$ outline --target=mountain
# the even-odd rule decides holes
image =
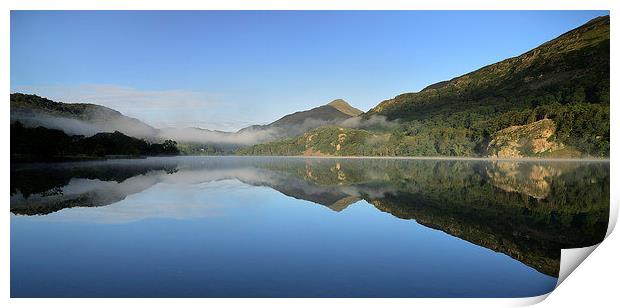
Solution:
[[[341,112],[350,116],[353,117],[361,115],[364,112],[350,105],[345,101],[341,99],[336,99],[329,103],[328,106],[335,108]]]
[[[270,124],[262,125],[254,125],[241,129],[236,132],[226,132],[193,127],[179,128],[163,128],[159,130],[158,136],[162,139],[172,139],[180,142],[181,153],[188,154],[228,154],[244,146],[274,141],[288,137],[298,136],[312,129],[326,125],[341,124],[345,121],[363,114],[363,112],[351,106],[342,99],[336,99],[328,104],[311,109],[286,115]]]
[[[78,103],[65,103],[55,102],[39,96],[17,93],[10,94],[10,110],[11,122],[19,121],[27,126],[41,126],[54,129],[59,129],[70,135],[83,135],[90,136],[100,132],[110,132],[119,131],[127,135],[140,138],[153,138],[158,134],[156,129],[134,118],[128,117],[117,111],[106,107],[94,104]]]
[[[345,120],[361,115],[363,112],[351,106],[345,101],[341,99],[337,99],[327,104],[309,110],[301,111],[286,115],[279,119],[269,124],[263,125],[255,125],[239,130],[238,133],[246,133],[250,132],[255,133],[262,132],[271,136],[271,140],[287,137],[296,136],[315,128],[325,125],[338,124]]]
[[[179,146],[183,154],[228,154],[234,151],[238,154],[267,155],[331,155],[412,156],[533,157],[608,157],[610,137],[610,16],[602,16],[516,57],[510,58],[455,78],[429,85],[419,92],[402,94],[382,102],[366,113],[352,107],[345,100],[338,99],[319,107],[286,115],[270,124],[249,126],[236,132],[224,132],[193,128],[157,129],[106,107],[90,104],[68,104],[58,103],[33,95],[11,94],[11,121],[19,121],[25,125],[61,129],[68,134],[94,135],[99,132],[119,131],[130,136],[154,140],[173,139],[182,142]]]
[[[302,134],[310,129],[329,124],[336,124],[364,113],[351,106],[343,100],[337,99],[323,106],[287,115],[272,123],[265,125],[255,125],[236,132],[228,132],[204,129],[196,127],[168,128],[156,129],[136,119],[128,117],[117,111],[106,107],[94,104],[56,102],[40,96],[16,93],[10,95],[11,117],[11,123],[18,121],[27,127],[35,127],[40,126],[48,128],[61,130],[69,135],[81,135],[90,136],[103,132],[111,132],[118,131],[129,136],[155,141],[170,139],[180,142],[179,146],[185,154],[225,154],[242,146],[271,141],[291,136]]]
[[[486,112],[489,106],[498,107],[502,111],[517,107],[530,107],[546,100],[566,101],[586,94],[578,100],[596,103],[608,102],[610,62],[609,51],[609,16],[596,18],[581,26],[535,48],[519,56],[507,59],[453,79],[436,83],[428,86],[418,93],[406,93],[382,102],[367,113],[385,115],[390,119],[421,119],[438,114],[449,116],[467,109]],[[545,94],[555,96],[545,98]]]
[[[510,58],[455,78],[430,85],[416,93],[406,93],[384,101],[358,118],[367,120],[381,118],[394,125],[391,130],[367,128],[363,129],[335,125],[317,128],[299,137],[254,146],[238,151],[239,154],[268,155],[347,155],[398,156],[498,156],[497,142],[501,139],[509,142],[511,149],[503,151],[506,157],[539,156],[552,157],[609,157],[610,90],[610,53],[609,16],[602,16],[516,57]],[[544,151],[533,150],[532,142],[545,143]],[[520,140],[506,140],[507,136],[518,137]],[[543,119],[544,125],[532,124]],[[511,131],[523,134],[505,134]]]
[[[10,94],[11,118],[12,123],[18,121],[28,127],[35,127],[40,126],[48,128],[61,130],[69,135],[81,135],[90,136],[100,133],[118,131],[129,136],[147,139],[151,141],[170,139],[187,142],[218,144],[247,144],[252,136],[237,135],[231,132],[223,132],[191,127],[183,128],[168,128],[156,129],[134,118],[128,117],[113,109],[94,104],[78,103],[68,103],[56,102],[39,96],[19,93]],[[262,142],[267,139],[258,139]]]

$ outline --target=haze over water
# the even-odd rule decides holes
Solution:
[[[11,165],[11,297],[514,297],[533,296],[550,292],[556,285],[561,249],[588,246],[601,242],[606,232],[609,208],[609,162],[419,160],[243,157],[173,157],[72,163]]]

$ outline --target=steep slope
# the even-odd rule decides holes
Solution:
[[[487,114],[491,106],[502,111],[538,105],[551,101],[563,103],[582,101],[594,103],[609,103],[609,16],[602,16],[589,22],[517,57],[510,58],[456,78],[431,85],[416,93],[406,93],[382,102],[367,114],[383,114],[390,119],[423,119],[440,114],[446,116],[468,109]]]
[[[336,99],[328,104],[314,108],[309,110],[301,111],[286,115],[279,119],[269,124],[263,125],[255,125],[239,130],[238,133],[256,133],[260,132],[270,135],[270,139],[273,140],[285,137],[297,136],[310,130],[324,125],[337,124],[348,119],[362,114],[361,111],[351,106],[342,99]]]
[[[353,117],[359,116],[363,112],[351,106],[342,99],[336,99],[328,104],[304,111],[297,112],[283,116],[283,117],[267,125],[255,125],[244,128],[236,132],[227,132],[210,130],[193,127],[181,128],[163,128],[159,130],[158,136],[163,139],[172,139],[181,142],[190,143],[198,146],[198,151],[189,151],[193,154],[201,154],[205,148],[199,145],[214,145],[220,150],[230,151],[241,146],[273,141],[287,137],[296,136],[300,135],[310,130],[320,126],[340,123]]]
[[[367,119],[383,117],[393,124],[389,130],[369,128],[338,132],[336,128],[320,128],[306,136],[253,147],[239,152],[243,154],[295,155],[295,153],[319,155],[462,156],[497,156],[499,151],[510,152],[510,156],[589,157],[609,157],[610,125],[609,91],[610,87],[609,16],[597,18],[522,55],[499,62],[462,76],[428,86],[418,93],[407,93],[382,102],[358,118]],[[533,142],[547,146],[542,152],[529,151]],[[510,145],[497,147],[497,141],[503,137],[508,137]],[[542,123],[553,123],[553,129],[533,123],[546,119]],[[356,137],[340,139],[341,134]],[[513,132],[509,127],[521,127]]]
[[[54,129],[59,129],[70,135],[84,135],[89,136],[101,132],[110,132],[119,131],[127,135],[140,138],[151,138],[155,137],[157,133],[156,129],[134,118],[128,117],[117,111],[103,106],[93,104],[73,103],[65,103],[55,102],[40,96],[17,93],[10,94],[10,106],[11,122],[18,121],[27,126],[41,126]]]
[[[364,112],[350,105],[345,101],[341,99],[336,99],[328,104],[328,106],[331,106],[335,108],[341,112],[353,117],[361,115]]]
[[[130,136],[152,140],[160,140],[171,139],[191,145],[201,149],[206,145],[213,145],[220,151],[227,152],[240,146],[272,141],[285,137],[300,135],[309,130],[326,124],[336,124],[363,113],[339,98],[326,105],[287,115],[272,123],[265,125],[254,125],[236,132],[226,132],[195,127],[169,128],[156,129],[136,119],[128,117],[117,111],[100,105],[80,103],[66,103],[56,102],[40,96],[16,93],[10,95],[11,117],[11,122],[19,122],[29,127],[35,127],[40,126],[53,129],[59,129],[70,135],[82,135],[91,136],[98,133],[119,131]],[[201,152],[189,151],[194,155]]]
[[[555,140],[554,136],[556,133],[556,126],[552,119],[544,119],[527,125],[513,126],[501,130],[492,135],[492,139],[488,147],[488,153],[490,157],[505,158],[518,158],[532,156],[545,156],[553,154],[563,153],[562,156],[569,157],[579,157],[580,153],[568,148],[562,143]]]

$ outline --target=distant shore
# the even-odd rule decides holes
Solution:
[[[211,156],[195,156],[198,157],[261,157],[284,158],[296,158],[319,159],[383,159],[406,160],[460,160],[483,161],[572,161],[581,162],[585,161],[600,162],[609,162],[611,158],[598,158],[594,157],[588,158],[559,158],[535,157],[511,158],[474,157],[430,156],[300,156],[289,156],[267,155],[215,155]]]
[[[399,160],[442,160],[447,161],[451,160],[470,161],[522,161],[545,162],[553,161],[564,162],[609,162],[610,158],[542,158],[535,157],[513,158],[470,157],[431,156],[300,156],[249,155],[188,155],[166,156],[141,156],[119,155],[109,155],[104,157],[82,156],[58,157],[43,159],[39,158],[11,157],[11,163],[49,163],[91,161],[101,161],[113,159],[139,159],[169,157],[209,157],[224,158],[228,157],[243,158],[273,158],[296,159],[359,159],[376,160],[380,159]]]

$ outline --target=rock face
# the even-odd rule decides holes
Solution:
[[[561,170],[549,165],[541,164],[528,164],[512,161],[500,161],[488,166],[486,172],[493,185],[507,192],[518,192],[527,195],[536,199],[543,199],[548,196],[551,188],[551,184],[550,180],[561,175]]]
[[[551,119],[544,119],[529,124],[517,126],[513,126],[500,130],[493,135],[487,149],[490,157],[501,158],[520,158],[528,156],[541,156],[566,148],[563,144],[555,141],[553,137],[556,131],[556,125]]]

